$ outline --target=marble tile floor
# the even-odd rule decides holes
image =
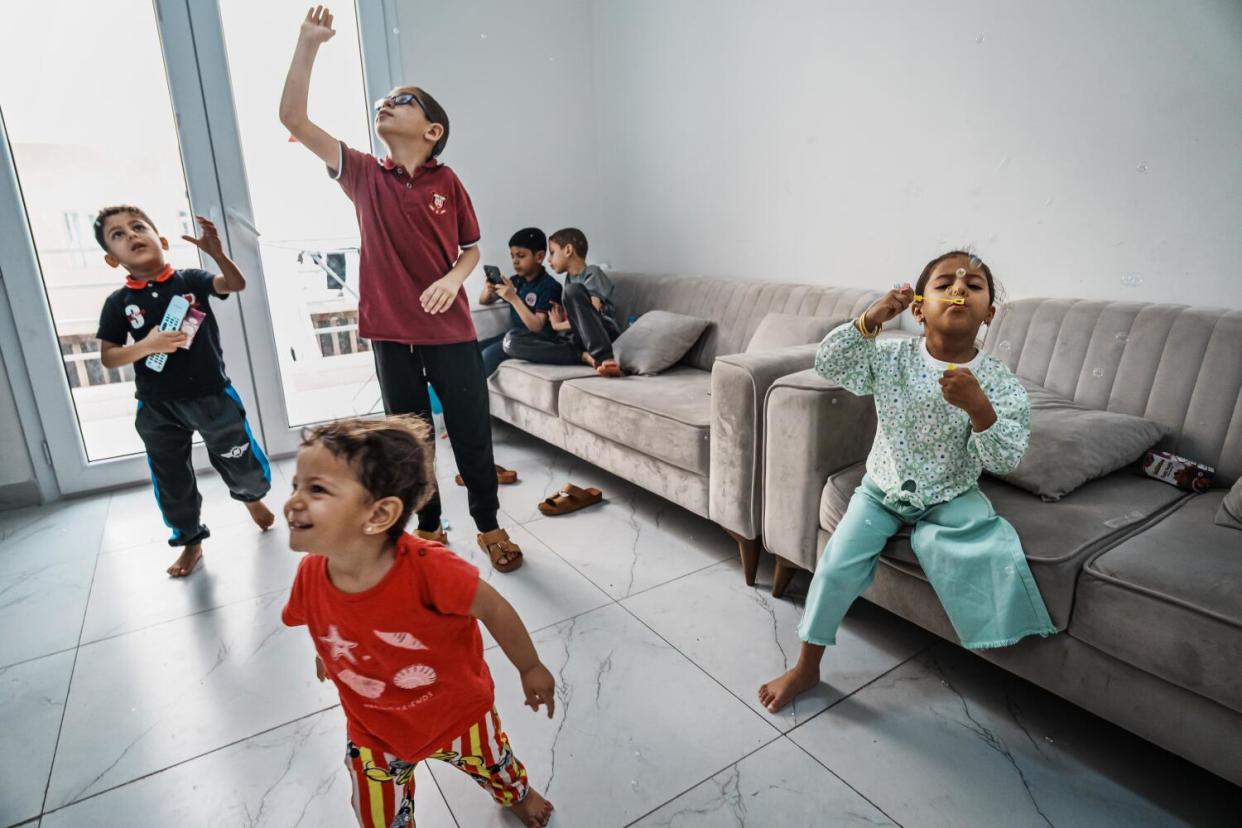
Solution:
[[[501,489],[502,521],[526,551],[526,565],[511,576],[494,573],[473,543],[473,528],[446,442],[438,466],[452,547],[477,565],[526,620],[545,663],[558,678],[558,707],[551,721],[522,707],[517,675],[489,638],[486,655],[496,679],[498,708],[533,781],[558,806],[551,825],[564,827],[653,826],[1206,826],[1242,824],[1242,790],[862,601],[851,611],[820,687],[777,716],[761,709],[755,688],[796,659],[802,576],[784,601],[770,598],[770,561],[754,589],[744,586],[732,541],[716,526],[526,435],[497,425],[496,461],[520,471],[521,483]],[[278,615],[297,562],[281,528],[260,535],[213,475],[202,475],[206,521],[214,528],[202,568],[185,582],[162,575],[171,555],[149,490],[141,487],[0,515],[0,826],[350,826],[353,822],[343,761],[343,718],[332,687],[316,682],[306,631],[282,627]],[[418,823],[422,828],[518,825],[462,775],[433,761],[418,767]],[[606,503],[569,517],[544,519],[534,506],[569,479],[604,490]],[[291,460],[275,462],[274,507],[288,488]]]

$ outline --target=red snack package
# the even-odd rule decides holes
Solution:
[[[1166,451],[1148,451],[1144,457],[1142,465],[1144,472],[1149,476],[1188,491],[1199,493],[1207,491],[1212,485],[1214,474],[1214,468],[1187,459]]]

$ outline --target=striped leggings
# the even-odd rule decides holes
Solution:
[[[346,761],[352,778],[352,803],[361,828],[414,828],[415,764],[348,742]],[[502,806],[509,806],[524,799],[529,789],[526,768],[514,757],[495,708],[444,748],[427,757],[447,762],[469,775]]]

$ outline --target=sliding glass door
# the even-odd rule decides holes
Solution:
[[[249,277],[248,291],[215,305],[229,372],[270,454],[293,450],[298,428],[307,423],[378,410],[378,396],[368,343],[356,334],[357,230],[351,207],[311,154],[291,141],[276,117],[281,85],[306,4],[301,0],[252,3],[241,0],[114,0],[106,5],[78,0],[45,0],[8,9],[0,46],[0,266],[41,420],[24,427],[39,429],[62,492],[82,491],[144,479],[148,471],[133,423],[135,403],[132,368],[103,369],[94,335],[104,298],[123,283],[123,273],[107,266],[93,233],[93,214],[105,204],[132,203],[146,210],[171,245],[168,257],[175,267],[214,267],[179,237],[193,231],[193,215],[206,214],[221,228],[229,253]],[[393,84],[395,21],[390,3],[364,2],[357,14],[348,4],[336,9],[338,35],[323,51],[311,104],[315,117],[354,146],[370,144],[367,101]]]

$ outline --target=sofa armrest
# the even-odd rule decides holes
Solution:
[[[509,305],[503,302],[499,302],[491,305],[471,305],[471,313],[478,339],[483,340],[503,334],[510,328],[509,313]]]
[[[807,370],[779,379],[768,392],[765,408],[764,494],[762,532],[766,549],[805,569],[814,570],[818,558],[819,504],[828,476],[865,458],[875,436],[876,418],[872,397],[859,397]]]
[[[811,367],[818,345],[811,344],[719,357],[713,364],[711,380],[711,403],[712,407],[709,473],[709,514],[712,520],[729,530],[747,538],[755,538],[759,535],[762,504],[763,406],[769,387],[781,377]]]

